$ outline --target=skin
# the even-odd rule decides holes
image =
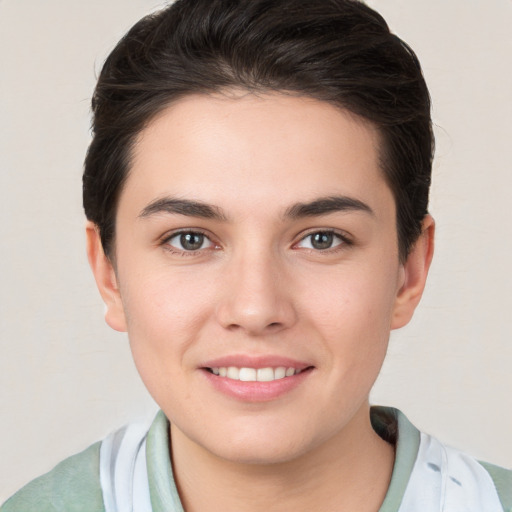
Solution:
[[[119,202],[116,225],[115,268],[103,252],[95,225],[87,226],[89,260],[107,308],[106,319],[111,328],[128,332],[135,363],[147,388],[171,422],[172,460],[185,510],[342,510],[377,511],[384,498],[392,472],[394,450],[370,428],[368,396],[385,357],[390,331],[407,324],[420,300],[432,255],[434,224],[428,215],[423,222],[423,233],[404,264],[399,261],[394,199],[378,165],[379,136],[371,124],[321,101],[281,94],[255,95],[232,90],[229,94],[186,97],[167,108],[142,131],[135,147],[131,170]],[[267,401],[233,397],[212,386],[204,364],[220,357],[250,357],[270,355],[302,362],[309,366],[298,386]],[[333,196],[347,198],[358,206],[307,215],[291,215],[297,206]],[[206,219],[201,209],[162,207],[169,198],[209,204],[217,215]],[[200,249],[186,251],[176,233],[179,229],[205,235]],[[332,247],[323,250],[313,245],[311,234],[332,232]]]

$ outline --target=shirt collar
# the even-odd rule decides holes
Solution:
[[[387,407],[371,407],[371,420],[374,430],[385,440],[394,444],[396,448],[395,462],[389,487],[385,498],[378,512],[396,512],[399,508],[401,502],[417,457],[420,441],[420,433],[399,410]],[[170,457],[169,430],[169,422],[161,410],[157,415],[149,431],[146,445],[149,487],[153,512],[184,512],[175,483]]]

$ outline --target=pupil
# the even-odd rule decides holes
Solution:
[[[315,233],[312,237],[312,246],[317,249],[327,249],[331,247],[333,242],[333,234],[326,232]]]
[[[187,233],[181,235],[180,240],[182,247],[187,250],[195,250],[200,249],[203,244],[204,239],[204,235],[197,233]]]

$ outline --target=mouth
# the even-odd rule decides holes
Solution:
[[[199,368],[202,374],[214,389],[224,395],[246,403],[268,402],[286,396],[311,378],[316,367],[306,362],[278,355],[257,355],[235,354],[204,362]]]
[[[236,381],[249,382],[269,382],[289,378],[311,369],[313,367],[300,368],[280,366],[276,367],[268,367],[260,368],[227,366],[221,367],[206,367],[205,370],[214,375]]]

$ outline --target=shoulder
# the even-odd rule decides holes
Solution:
[[[501,501],[506,512],[512,512],[512,470],[508,470],[485,462],[479,462],[482,467],[486,470],[491,477],[498,493]]]
[[[412,490],[416,487],[417,494],[426,486],[431,489],[433,495],[438,495],[439,500],[447,510],[455,510],[462,509],[473,512],[485,511],[490,512],[512,512],[512,471],[489,464],[480,462],[465,453],[441,443],[433,437],[421,432],[421,441],[415,466],[410,483]]]
[[[395,444],[396,452],[395,464],[389,489],[381,512],[392,510],[408,511],[417,510],[424,512],[444,510],[464,510],[468,512],[512,512],[512,471],[479,461],[460,451],[445,445],[433,437],[418,430],[400,411],[390,408],[380,408],[372,407],[371,416],[372,424],[377,433],[384,439]]]
[[[104,512],[103,500],[99,477],[100,443],[96,443],[80,453],[66,459],[48,473],[32,481],[15,494],[0,508],[0,512]]]

